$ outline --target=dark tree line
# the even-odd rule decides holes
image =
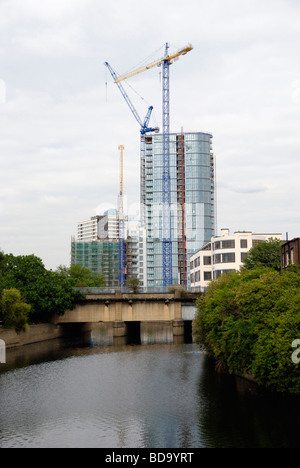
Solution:
[[[55,314],[63,315],[67,309],[72,309],[83,297],[81,293],[74,289],[75,286],[102,286],[106,284],[103,275],[94,275],[86,268],[76,265],[70,268],[64,267],[60,267],[55,271],[46,269],[41,259],[33,255],[25,256],[16,256],[0,252],[0,318],[5,327],[13,327],[17,329],[25,329],[28,323],[41,323],[49,322]]]

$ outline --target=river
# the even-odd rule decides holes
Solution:
[[[146,334],[140,344],[113,342],[108,332],[103,334],[103,330],[94,330],[90,335],[88,342],[56,340],[26,346],[22,348],[7,350],[7,363],[0,366],[0,448],[203,448],[300,448],[299,397],[274,395],[261,391],[247,381],[215,372],[214,364],[193,342],[174,341],[169,333]]]

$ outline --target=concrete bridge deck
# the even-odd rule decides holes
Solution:
[[[177,290],[173,293],[133,294],[127,294],[117,291],[113,294],[87,294],[84,300],[72,310],[68,310],[63,316],[56,316],[55,321],[56,324],[69,324],[80,323],[85,324],[90,323],[109,322],[113,323],[115,337],[125,335],[127,326],[131,322],[172,322],[175,336],[184,333],[184,321],[194,321],[196,314],[196,307],[195,302],[200,293],[184,293]]]

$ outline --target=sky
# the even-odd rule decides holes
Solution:
[[[170,72],[170,123],[172,132],[210,132],[213,136],[213,150],[216,160],[217,200],[217,235],[221,228],[262,233],[282,233],[284,238],[299,237],[300,151],[300,2],[296,0],[187,0],[157,0],[144,4],[137,0],[0,0],[0,250],[17,255],[37,255],[49,270],[70,263],[71,236],[76,236],[77,223],[116,206],[119,187],[119,144],[124,145],[124,177],[125,209],[129,215],[135,214],[139,201],[139,127],[104,63],[108,62],[118,73],[122,74],[163,56],[165,44],[170,43],[170,54],[191,43],[194,49],[171,65]],[[161,68],[156,67],[124,82],[124,87],[142,119],[151,104],[154,108],[150,124],[161,127],[162,114]]]

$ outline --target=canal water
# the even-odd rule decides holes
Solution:
[[[7,351],[7,364],[0,364],[0,448],[179,448],[300,448],[300,406],[299,397],[274,395],[260,390],[245,380],[226,375],[217,374],[213,363],[195,344],[181,338],[174,339],[170,330],[141,330],[141,340],[136,344],[124,339],[114,340],[109,329],[98,328],[90,332],[84,341],[71,339],[50,341]]]

